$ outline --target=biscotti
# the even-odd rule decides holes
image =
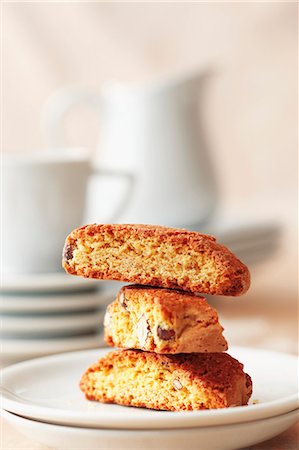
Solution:
[[[67,238],[64,249],[63,264],[66,271],[71,274],[92,278],[116,280],[138,284],[177,289],[197,293],[201,293],[236,296],[245,293],[249,287],[250,277],[247,267],[232,253],[225,247],[217,243],[214,237],[185,230],[146,225],[99,225],[93,224],[74,230]]]
[[[104,321],[106,342],[114,347],[140,349],[153,352],[171,354],[180,353],[221,352],[227,350],[227,343],[222,334],[223,329],[218,320],[217,312],[209,305],[205,299],[196,295],[180,291],[149,287],[144,287],[131,285],[122,288],[119,292],[116,300],[108,306]]]
[[[177,411],[222,408],[247,404],[251,394],[252,386],[250,377],[244,373],[242,364],[226,353],[214,353],[196,354],[164,355],[134,350],[120,350],[109,353],[86,371],[81,380],[80,386],[87,399],[101,402],[163,410]]]

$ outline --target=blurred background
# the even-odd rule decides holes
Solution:
[[[55,171],[49,173],[49,152],[56,146],[64,155],[65,147],[89,148],[92,168],[105,173],[100,183],[94,180],[84,201],[88,208],[81,220],[106,221],[113,203],[115,221],[145,222],[185,227],[214,234],[250,266],[253,287],[241,299],[209,298],[219,311],[228,341],[232,344],[258,346],[296,353],[298,344],[297,179],[297,83],[298,79],[297,4],[280,2],[158,3],[4,3],[3,8],[3,63],[2,72],[3,94],[3,125],[2,148],[9,165],[4,167],[4,202],[10,212],[4,226],[4,238],[13,227],[17,212],[16,203],[27,182],[43,170],[36,167],[36,154],[44,154],[48,172],[43,181],[49,191],[56,185]],[[51,270],[29,271],[29,262],[23,261],[24,270],[13,271],[17,259],[14,251],[14,260],[3,280],[0,311],[6,327],[2,338],[7,360],[41,354],[36,349],[41,339],[47,340],[48,352],[76,349],[84,337],[87,346],[99,345],[93,338],[99,315],[118,286],[100,283],[69,281]],[[35,206],[23,194],[21,219],[16,224],[24,230]],[[66,165],[65,178],[73,189],[78,183]],[[37,212],[45,218],[49,212],[48,202],[40,198],[42,205]],[[38,332],[46,323],[52,331],[55,320],[56,335]],[[62,328],[66,316],[71,318],[67,337]],[[38,219],[30,227],[36,240]],[[31,246],[22,253],[36,253],[37,249]],[[29,164],[36,168],[26,178]],[[22,355],[19,346],[20,338],[25,343]],[[66,206],[61,203],[60,220]],[[35,319],[37,332],[31,334]],[[59,215],[52,204],[52,215]],[[53,295],[58,306],[53,309]],[[125,180],[116,180],[119,173]],[[76,198],[67,203],[76,204]]]

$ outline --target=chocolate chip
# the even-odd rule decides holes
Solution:
[[[175,335],[175,331],[172,329],[162,329],[159,325],[157,328],[157,333],[158,337],[162,340],[170,340],[174,339]]]
[[[74,248],[70,245],[66,245],[64,251],[64,258],[65,260],[69,260],[73,258],[73,254]]]

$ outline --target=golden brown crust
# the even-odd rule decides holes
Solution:
[[[243,365],[226,353],[163,355],[135,350],[121,350],[109,353],[86,371],[81,380],[80,386],[87,399],[110,403],[117,403],[123,405],[175,411],[222,408],[247,404],[252,392],[252,385],[250,377],[243,372]]]
[[[158,353],[173,354],[180,353],[221,352],[227,350],[227,343],[222,334],[223,328],[219,323],[217,311],[210,306],[204,298],[193,294],[175,290],[130,285],[122,288],[119,292],[116,300],[108,305],[105,317],[105,337],[108,344],[115,347],[140,349]]]
[[[67,237],[64,250],[63,266],[68,273],[91,278],[116,280],[121,281],[200,293],[236,296],[246,292],[250,284],[250,277],[248,269],[240,260],[223,245],[217,243],[214,237],[180,229],[175,229],[157,226],[128,224],[124,225],[102,225],[92,224],[76,229]]]

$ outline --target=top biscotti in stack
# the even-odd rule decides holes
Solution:
[[[68,273],[90,278],[115,280],[144,285],[183,290],[188,292],[234,296],[238,296],[245,293],[249,287],[250,277],[247,267],[230,251],[224,246],[216,242],[214,237],[184,230],[157,226],[141,225],[102,225],[92,224],[74,230],[67,238],[64,250],[63,261],[64,268]]]
[[[80,387],[88,399],[125,405],[177,411],[228,407],[247,404],[252,390],[251,378],[243,371],[243,365],[224,352],[228,347],[216,312],[199,293],[237,296],[243,294],[249,287],[250,279],[247,267],[225,247],[217,243],[213,237],[190,231],[147,225],[89,225],[73,231],[66,241],[62,263],[69,273],[86,277],[124,281],[135,284],[121,288],[114,302],[108,305],[104,323],[106,343],[124,349],[109,353],[86,371],[81,380]]]

